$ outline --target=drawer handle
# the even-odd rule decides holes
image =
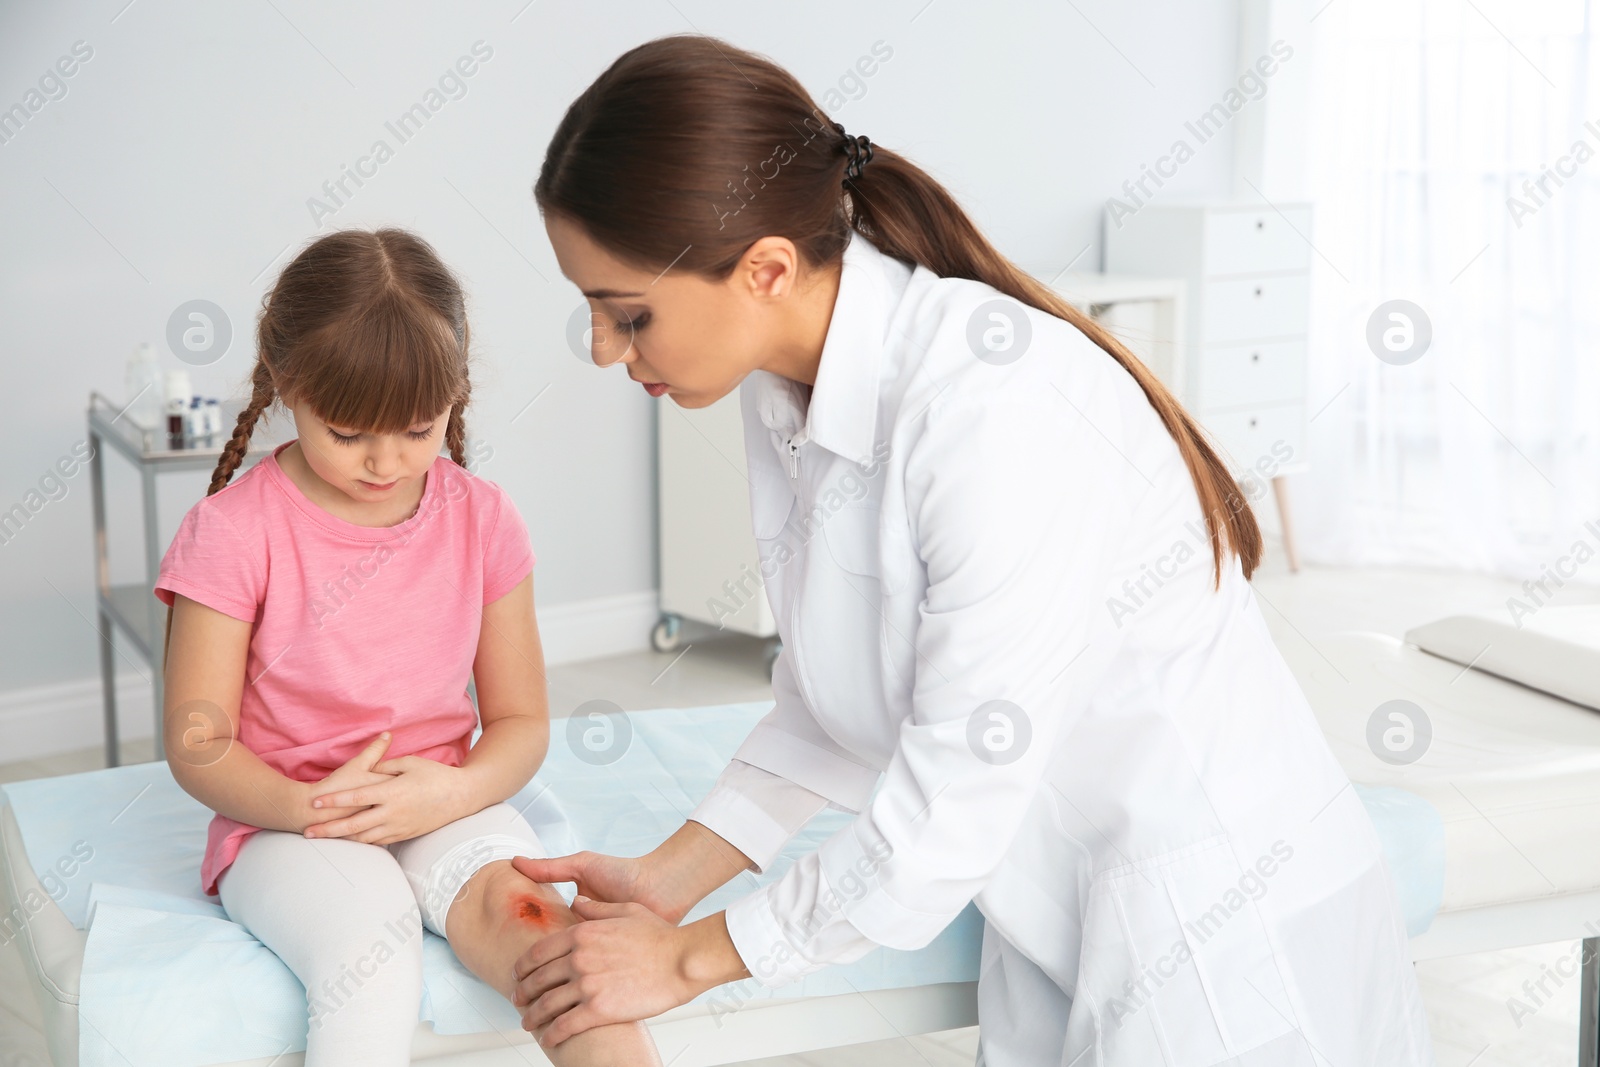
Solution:
[[[1261,286],[1256,286],[1254,289],[1254,295],[1259,298],[1262,294],[1263,290]]]
[[[1255,225],[1258,230],[1264,229],[1264,220],[1258,218]]]
[[[1255,428],[1258,421],[1256,417],[1251,417],[1249,420],[1249,424],[1250,428]]]
[[[1254,352],[1251,356],[1251,362],[1259,362],[1260,356],[1259,352]]]

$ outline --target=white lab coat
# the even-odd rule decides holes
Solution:
[[[1251,588],[1231,555],[1214,591],[1211,550],[1190,475],[1173,440],[1130,375],[1075,327],[971,281],[941,278],[887,256],[858,234],[850,243],[814,389],[758,370],[741,387],[754,531],[783,648],[774,670],[775,703],[693,816],[766,867],[793,833],[826,804],[860,814],[777,881],[727,909],[728,932],[756,979],[772,987],[879,946],[923,947],[974,898],[986,921],[979,1027],[987,1067],[1034,1065],[1420,1065],[1434,1062],[1399,910],[1374,829],[1268,633]]]

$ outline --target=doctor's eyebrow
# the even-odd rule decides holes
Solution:
[[[642,292],[627,292],[611,289],[599,289],[582,291],[582,295],[596,299],[605,299],[621,297],[636,297],[646,295]]]

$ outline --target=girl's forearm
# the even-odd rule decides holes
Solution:
[[[215,812],[248,825],[268,829],[302,832],[308,825],[328,819],[327,811],[312,812],[309,786],[285,776],[267,764],[246,746],[235,741],[228,744],[223,756],[213,762],[203,764],[186,759],[182,753],[169,753],[168,761],[174,777],[185,791]]]
[[[478,740],[465,757],[461,768],[467,792],[463,800],[464,816],[508,799],[526,786],[545,758],[549,743],[548,723],[532,715],[507,715],[486,723]]]

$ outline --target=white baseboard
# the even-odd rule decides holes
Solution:
[[[0,692],[0,763],[37,759],[57,753],[104,745],[104,719],[102,689],[99,676],[67,682]],[[117,698],[119,733],[123,740],[152,737],[153,731],[152,694],[147,680],[128,669],[117,676]]]
[[[0,764],[28,760],[104,744],[104,718],[101,685],[98,677],[0,692]],[[547,666],[648,649],[650,631],[659,617],[655,590],[549,606],[538,609],[539,627]],[[154,723],[148,681],[124,666],[117,678],[118,723],[122,740],[152,737]]]
[[[538,608],[538,622],[546,664],[554,665],[644,650],[650,646],[650,633],[659,618],[658,595],[654,589],[643,592],[602,597]]]

